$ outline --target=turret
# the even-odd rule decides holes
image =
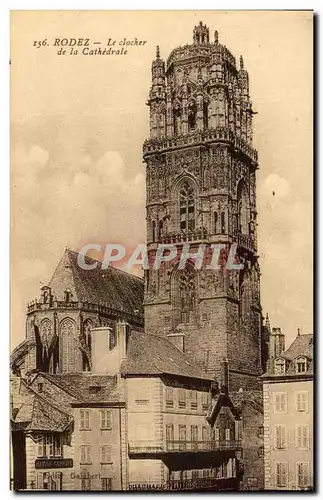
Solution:
[[[156,48],[156,58],[152,63],[152,84],[149,95],[149,100],[147,104],[150,106],[150,135],[152,138],[163,137],[166,135],[166,91],[165,68],[165,62],[160,57],[159,45]]]

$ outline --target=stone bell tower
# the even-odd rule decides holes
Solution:
[[[184,269],[179,269],[178,259],[164,264],[157,270],[146,271],[145,288],[145,328],[148,333],[165,336],[186,352],[194,356],[209,374],[216,375],[220,372],[220,360],[228,358],[230,373],[230,388],[255,387],[257,377],[261,372],[261,332],[262,318],[260,300],[260,275],[257,252],[256,221],[256,171],[258,167],[257,153],[252,144],[252,129],[253,111],[249,93],[249,78],[241,55],[238,68],[235,59],[227,48],[219,43],[217,30],[211,42],[208,28],[201,23],[193,29],[193,43],[173,50],[165,63],[160,57],[159,46],[152,67],[152,82],[148,103],[150,110],[150,137],[143,145],[143,156],[146,164],[147,240],[149,257],[153,261],[158,244],[175,243],[179,252],[185,244],[190,244],[190,252],[198,251],[199,245],[224,244],[227,251],[232,243],[236,243],[239,260],[243,265],[243,270],[228,270],[223,265],[218,269],[194,269],[194,258],[188,261]]]

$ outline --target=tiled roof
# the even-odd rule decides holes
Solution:
[[[49,283],[53,294],[59,302],[64,300],[64,293],[67,288],[72,292],[72,301],[86,302],[100,304],[117,311],[123,311],[132,314],[142,314],[143,308],[144,283],[142,279],[111,266],[106,269],[102,269],[102,262],[93,259],[89,257],[84,257],[87,264],[97,264],[95,268],[91,270],[82,269],[78,264],[78,253],[69,249],[66,249],[63,256],[56,269]]]
[[[101,402],[119,402],[119,397],[117,387],[117,377],[106,375],[98,375],[75,373],[55,374],[41,373],[42,376],[69,394],[74,398],[74,402],[100,403]]]
[[[294,359],[299,356],[305,356],[312,359],[313,357],[313,334],[298,334],[295,339],[288,349],[283,352],[282,357],[290,360]]]
[[[141,332],[132,332],[129,343],[129,347],[127,359],[123,361],[120,372],[124,375],[153,375],[168,374],[200,379],[211,380],[197,365],[194,361],[189,358],[188,355],[183,353],[166,338]]]
[[[19,384],[12,385],[12,416],[11,418],[13,430],[23,429],[33,431],[63,432],[72,422],[72,417],[58,408],[46,399],[27,386],[22,379]]]

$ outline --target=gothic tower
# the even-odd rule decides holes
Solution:
[[[260,275],[257,252],[256,224],[256,187],[257,153],[252,144],[252,128],[253,112],[249,92],[249,78],[241,55],[239,66],[227,48],[219,43],[217,31],[211,42],[208,27],[201,23],[193,29],[193,44],[173,49],[165,63],[160,57],[159,48],[152,64],[152,84],[149,95],[150,119],[150,137],[143,145],[143,155],[146,165],[147,245],[150,262],[154,261],[157,245],[174,243],[179,251],[189,244],[191,252],[198,251],[200,245],[225,244],[220,259],[222,263],[219,270],[194,267],[194,258],[189,259],[184,269],[179,268],[178,258],[163,264],[158,271],[151,267],[146,271],[145,288],[145,328],[148,333],[169,337],[179,348],[194,356],[210,375],[218,375],[222,358],[228,358],[230,370],[230,388],[255,387],[257,377],[261,372],[261,332],[262,318],[260,302]],[[236,243],[239,260],[244,266],[240,271],[227,269],[222,262],[232,243]]]

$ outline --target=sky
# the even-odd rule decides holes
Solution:
[[[39,296],[40,287],[47,284],[66,247],[77,250],[87,243],[121,242],[130,248],[145,241],[145,171],[142,159],[142,144],[149,134],[149,110],[146,105],[151,79],[151,64],[159,44],[162,58],[166,59],[173,48],[192,42],[193,27],[201,21],[209,26],[211,39],[215,30],[219,31],[219,42],[226,45],[237,60],[242,53],[249,74],[251,99],[256,113],[254,123],[254,145],[259,153],[259,169],[257,173],[258,244],[261,273],[261,300],[264,314],[269,313],[272,327],[281,327],[289,345],[300,327],[301,333],[313,333],[313,148],[312,13],[292,11],[142,11],[123,12],[113,11],[16,11],[11,13],[11,301],[12,320],[11,347],[15,346],[25,338],[26,303]],[[77,55],[58,55],[60,47],[54,46],[55,38],[87,38],[105,43],[109,40],[146,41],[144,45],[128,46],[126,55],[95,56]],[[49,46],[35,47],[33,43],[44,39]]]

